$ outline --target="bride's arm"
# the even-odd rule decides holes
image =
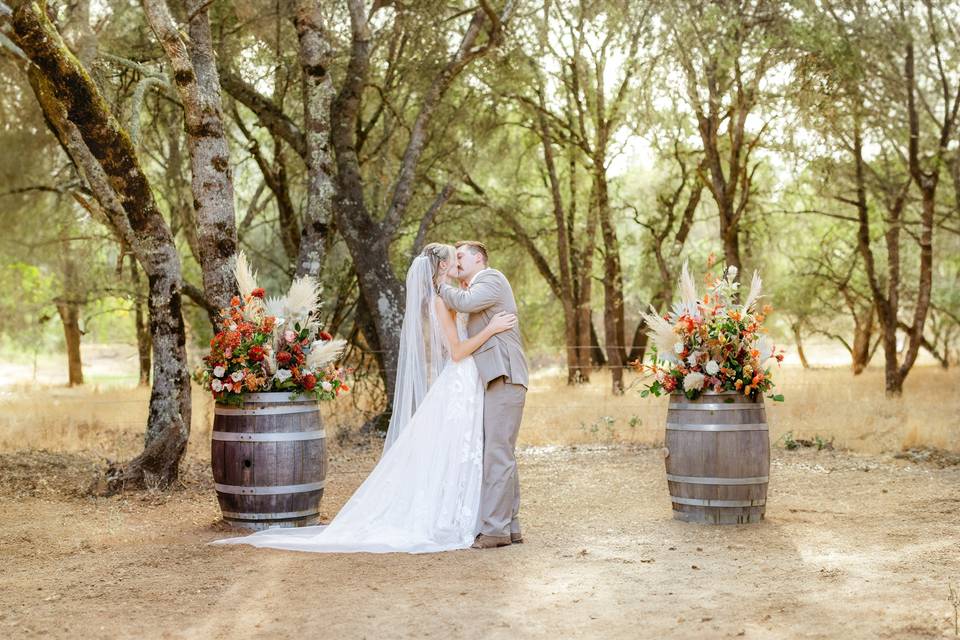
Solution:
[[[454,317],[441,298],[436,297],[434,302],[441,327],[451,346],[451,357],[453,361],[457,362],[470,355],[495,334],[509,329],[516,325],[517,320],[515,315],[502,312],[495,315],[483,330],[466,340],[460,341]]]

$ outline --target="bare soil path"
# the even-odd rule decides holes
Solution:
[[[499,550],[423,555],[333,555],[205,546],[209,540],[236,533],[222,526],[203,462],[195,459],[187,469],[184,489],[169,493],[134,493],[111,499],[85,497],[82,490],[94,462],[79,455],[26,453],[0,455],[0,637],[7,638],[580,638],[953,638],[954,611],[948,600],[948,582],[960,583],[960,468],[840,452],[774,451],[768,520],[760,525],[717,527],[691,525],[671,520],[662,463],[655,450],[623,447],[551,448],[527,448],[520,454],[526,543]],[[330,518],[376,460],[370,449],[340,452],[334,459],[323,514]]]

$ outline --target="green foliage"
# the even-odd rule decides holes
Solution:
[[[422,217],[446,183],[456,188],[429,228],[428,241],[484,240],[491,250],[491,264],[509,275],[517,297],[528,354],[537,365],[562,361],[563,307],[502,212],[514,214],[545,261],[557,265],[556,224],[536,115],[540,96],[551,113],[570,114],[574,128],[550,120],[563,203],[574,211],[571,237],[582,241],[596,192],[587,148],[597,140],[595,75],[588,58],[606,45],[606,79],[620,78],[632,33],[640,28],[639,65],[625,86],[625,107],[612,126],[608,187],[623,271],[627,341],[651,301],[662,309],[672,298],[676,271],[685,259],[698,266],[722,250],[710,177],[681,69],[715,55],[722,108],[737,94],[729,81],[735,68],[748,76],[765,64],[769,72],[747,126],[752,148],[750,198],[740,223],[745,275],[760,268],[775,314],[769,319],[776,340],[792,339],[793,331],[849,336],[869,294],[854,221],[855,182],[849,151],[855,115],[864,132],[870,171],[867,198],[873,216],[868,239],[884,272],[886,185],[906,179],[902,84],[876,72],[876,66],[898,61],[907,35],[916,42],[924,98],[938,114],[929,32],[922,11],[907,7],[905,25],[879,5],[841,3],[837,9],[852,20],[839,21],[815,2],[765,3],[764,21],[747,20],[736,3],[562,2],[518,10],[497,50],[470,65],[436,109],[408,212],[388,257],[398,275],[404,273]],[[22,69],[4,56],[0,60],[0,146],[17,152],[0,154],[0,286],[0,336],[21,348],[55,348],[61,339],[54,304],[66,295],[82,302],[85,340],[133,342],[132,301],[143,300],[145,283],[133,284],[127,264],[118,272],[119,246],[73,197],[90,195],[47,128]],[[362,96],[361,171],[373,217],[383,217],[421,100],[462,34],[476,3],[387,3],[374,14],[370,81]],[[192,200],[181,109],[162,86],[136,92],[146,74],[164,74],[156,43],[137,4],[111,0],[96,11],[99,58],[90,70],[123,122],[139,122],[138,150],[160,206],[176,235],[185,281],[199,288],[203,280],[190,242]],[[288,281],[292,267],[281,245],[278,206],[250,152],[255,143],[269,166],[283,167],[298,216],[307,195],[304,164],[245,108],[224,96],[242,246],[261,266],[260,281],[268,290]],[[302,125],[296,32],[281,3],[241,0],[211,5],[220,62],[241,76]],[[939,192],[932,312],[927,337],[956,359],[960,316],[960,237],[956,233],[958,165],[956,131]],[[336,317],[340,331],[366,347],[356,315],[358,290],[349,255],[335,237],[323,272],[325,325]],[[911,192],[905,212],[901,257],[906,315],[916,295],[918,198]],[[350,33],[346,11],[334,3],[323,5],[334,53],[330,74],[338,84],[345,73]],[[674,193],[681,207],[695,190],[704,189],[684,245],[673,245],[675,229],[659,241]],[[206,311],[185,299],[184,310],[192,347],[207,345],[212,332]],[[602,340],[602,242],[594,255],[592,311]],[[581,66],[586,81],[572,101],[570,68]],[[717,133],[722,152],[731,152],[726,122]],[[934,129],[924,120],[920,139],[928,149]],[[944,62],[955,73],[958,61],[952,52]],[[610,81],[604,99],[609,100],[617,86]],[[574,37],[582,16],[583,40]],[[642,395],[662,393],[655,385]],[[671,275],[665,279],[658,256]]]

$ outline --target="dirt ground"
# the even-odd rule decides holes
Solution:
[[[960,582],[960,467],[830,451],[774,451],[767,521],[757,525],[715,527],[685,524],[671,519],[662,464],[657,449],[593,446],[525,448],[520,452],[525,543],[502,549],[425,555],[310,554],[243,547],[209,547],[207,541],[236,533],[218,523],[218,510],[203,462],[195,460],[186,467],[183,489],[168,493],[134,493],[112,498],[93,498],[83,492],[97,461],[77,454],[30,453],[0,455],[0,574],[0,637],[7,638],[534,638],[577,637],[726,638],[953,638],[955,609],[948,600],[948,584]],[[373,448],[343,450],[334,456],[323,508],[325,519],[333,515],[374,463]]]

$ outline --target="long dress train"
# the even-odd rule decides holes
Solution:
[[[458,362],[448,361],[407,424],[364,482],[328,525],[297,528],[271,528],[245,536],[219,540],[210,544],[249,544],[253,546],[312,552],[424,553],[467,548],[473,543],[476,532],[482,479],[483,431],[483,387],[473,357],[468,357]]]

